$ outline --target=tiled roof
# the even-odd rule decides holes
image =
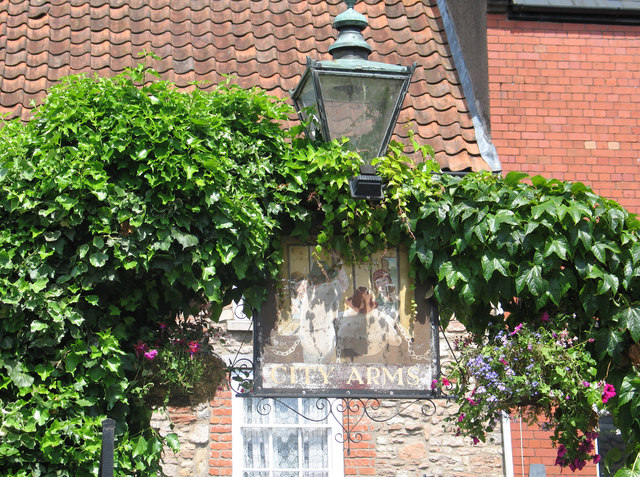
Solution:
[[[220,82],[224,75],[232,75],[242,87],[259,86],[279,97],[288,98],[288,90],[296,86],[305,67],[307,55],[319,60],[330,59],[328,49],[337,36],[332,26],[332,19],[347,7],[338,0],[0,0],[0,111],[28,119],[31,100],[40,103],[49,87],[65,76],[82,72],[112,75],[140,62],[139,53],[150,50],[162,59],[147,61],[165,79],[185,87],[194,81]],[[356,4],[356,10],[368,17],[369,27],[363,33],[373,49],[371,60],[404,65],[418,64],[396,131],[397,136],[406,137],[408,129],[413,130],[421,141],[434,147],[440,165],[451,170],[490,169],[480,155],[473,123],[453,61],[436,0],[367,0]]]

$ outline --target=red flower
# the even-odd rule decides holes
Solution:
[[[190,341],[188,344],[189,352],[191,356],[192,356],[197,353],[200,349],[200,344],[195,341]]]

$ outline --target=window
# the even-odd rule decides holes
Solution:
[[[256,398],[234,397],[233,405],[233,477],[331,477],[344,475],[343,446],[336,438],[342,432],[340,426],[332,416],[326,417],[328,413],[326,408],[329,404],[325,400],[288,398],[275,400]],[[326,405],[324,409],[319,409],[317,404]],[[306,419],[292,410],[293,409],[310,419]]]

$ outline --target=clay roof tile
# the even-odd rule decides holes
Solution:
[[[304,70],[307,56],[320,60],[329,59],[328,49],[337,36],[331,21],[344,8],[341,0],[32,0],[4,0],[0,5],[0,110],[25,119],[30,115],[30,100],[41,102],[47,88],[66,75],[80,72],[97,73],[111,76],[140,61],[139,53],[145,50],[158,54],[160,60],[146,60],[164,78],[186,88],[193,81],[221,82],[223,75],[232,75],[241,87],[259,86],[289,102],[288,90],[296,86]],[[418,66],[396,128],[397,138],[406,138],[409,130],[414,131],[418,139],[432,145],[442,166],[455,170],[488,168],[479,153],[475,132],[435,0],[367,0],[358,2],[356,9],[369,19],[365,37],[374,50],[370,59],[405,65],[417,62]],[[208,84],[202,88],[211,89],[214,85]]]

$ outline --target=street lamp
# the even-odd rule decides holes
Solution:
[[[346,144],[349,149],[359,153],[366,163],[360,169],[361,174],[350,181],[351,197],[382,201],[383,195],[382,181],[371,164],[371,160],[385,154],[416,64],[407,67],[370,61],[368,57],[372,50],[363,37],[362,32],[368,25],[367,19],[353,9],[357,0],[345,0],[348,9],[336,17],[333,24],[338,31],[338,38],[329,50],[334,60],[317,62],[307,56],[307,67],[297,87],[290,92],[300,119],[308,124],[307,135],[312,139],[329,141],[343,136],[349,139]]]

